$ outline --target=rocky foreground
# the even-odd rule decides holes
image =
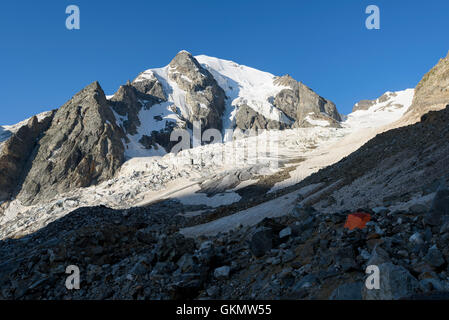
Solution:
[[[393,212],[386,208],[363,209],[371,213],[371,220],[364,229],[347,230],[344,226],[348,212],[326,214],[299,205],[290,213],[280,218],[264,220],[256,226],[240,228],[229,233],[194,239],[186,238],[177,231],[189,221],[176,213],[186,209],[171,200],[146,207],[120,211],[103,207],[81,208],[32,235],[19,239],[10,239],[0,242],[0,299],[384,299],[449,298],[449,276],[448,271],[449,251],[449,189],[440,186],[430,210],[418,204],[407,211]],[[64,284],[68,275],[64,272],[69,264],[80,267],[81,282],[79,290],[67,290]],[[367,265],[377,265],[380,269],[380,290],[369,290],[364,286]]]

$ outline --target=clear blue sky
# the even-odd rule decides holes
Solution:
[[[205,54],[231,60],[278,75],[289,74],[311,87],[321,95],[335,102],[340,112],[348,114],[354,103],[361,99],[375,98],[388,90],[400,90],[415,86],[421,77],[449,51],[448,23],[449,1],[445,0],[320,0],[308,1],[222,0],[114,1],[83,0],[61,1],[18,1],[2,2],[0,9],[0,99],[1,109],[0,124],[12,124],[39,112],[59,107],[85,86],[93,81],[98,80],[107,94],[111,94],[122,84],[147,68],[165,66],[178,51],[185,49],[195,55]],[[65,28],[65,7],[71,4],[79,5],[81,12],[81,30],[70,31]],[[370,4],[378,5],[381,11],[381,30],[366,30],[365,25],[365,7]]]

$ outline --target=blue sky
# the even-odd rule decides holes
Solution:
[[[204,54],[230,60],[279,75],[288,74],[305,83],[321,95],[335,102],[340,112],[348,113],[357,100],[375,98],[388,90],[400,90],[415,86],[424,74],[449,51],[447,14],[449,10],[449,0],[371,0],[316,0],[312,1],[218,0],[161,1],[143,0],[113,1],[27,1],[2,2],[0,13],[0,99],[1,109],[0,124],[11,124],[37,113],[59,107],[85,86],[97,79],[107,94],[111,94],[121,85],[145,69],[165,66],[179,50],[185,49],[195,55]],[[71,4],[79,5],[81,13],[81,29],[69,31],[65,27],[65,7]],[[381,9],[381,30],[367,30],[365,26],[365,8],[372,3]]]

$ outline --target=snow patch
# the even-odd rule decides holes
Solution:
[[[400,119],[408,109],[411,106],[414,94],[414,89],[405,89],[407,90],[385,93],[391,96],[386,102],[379,102],[379,98],[374,105],[367,110],[358,110],[348,115],[346,120],[341,125],[355,129],[380,127],[394,122]]]
[[[310,116],[307,116],[303,119],[306,121],[310,124],[313,125],[322,127],[326,127],[329,126],[329,121],[325,120],[312,119]]]
[[[179,200],[182,204],[187,205],[206,205],[214,208],[219,207],[223,205],[229,205],[233,203],[238,202],[241,198],[241,196],[234,192],[228,192],[220,193],[210,197],[203,193],[196,193],[202,189],[197,185],[185,189],[171,195],[172,198]]]
[[[279,217],[290,213],[295,206],[299,195],[306,196],[321,186],[321,184],[314,184],[275,199],[225,217],[212,221],[208,223],[191,227],[181,229],[180,233],[187,237],[197,237],[201,235],[213,235],[231,230],[238,227],[239,225],[246,226],[252,226],[267,218]]]

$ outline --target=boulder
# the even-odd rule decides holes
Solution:
[[[273,233],[271,229],[267,228],[261,228],[253,234],[253,235],[250,242],[250,250],[252,254],[256,257],[260,257],[264,255],[265,255],[265,253],[273,248]]]
[[[441,267],[445,262],[443,255],[439,249],[434,244],[428,251],[428,252],[424,258],[430,265],[436,268]]]
[[[438,64],[433,67],[428,73],[424,75],[421,81],[416,86],[412,104],[403,117],[406,119],[410,119],[410,122],[418,120],[419,122],[420,117],[432,110],[439,110],[447,105],[449,98],[449,92],[447,89],[449,86],[449,54],[444,58],[439,60]]]
[[[221,266],[223,267],[216,268],[214,271],[214,277],[219,280],[221,280],[228,279],[230,274],[231,268],[228,266]]]
[[[292,231],[291,227],[289,227],[282,229],[279,233],[279,238],[283,239],[284,238],[290,237],[292,235]]]
[[[417,232],[410,236],[409,241],[414,245],[422,245],[424,242],[423,238],[421,234],[422,233]]]
[[[428,225],[435,226],[442,224],[442,218],[449,216],[449,190],[444,183],[442,183],[437,191],[432,203],[431,209],[427,213],[424,220]]]

